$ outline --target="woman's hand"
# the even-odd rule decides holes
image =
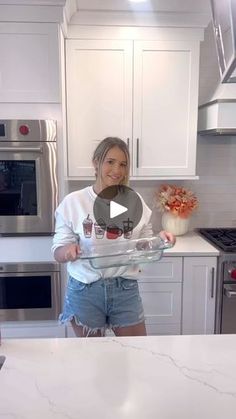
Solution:
[[[164,241],[168,241],[169,242],[173,245],[174,245],[176,241],[176,237],[171,233],[163,230],[161,231],[160,231],[159,235]]]
[[[73,243],[57,248],[54,253],[54,256],[57,262],[61,263],[70,262],[68,261],[72,262],[78,259],[81,253],[81,249],[79,245],[75,243]]]

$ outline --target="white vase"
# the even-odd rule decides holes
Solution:
[[[162,216],[162,226],[164,230],[170,232],[175,235],[178,236],[183,235],[188,232],[189,226],[189,218],[181,218],[172,214],[171,212],[164,212]]]

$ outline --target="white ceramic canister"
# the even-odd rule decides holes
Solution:
[[[188,218],[181,218],[175,215],[170,212],[164,212],[162,216],[162,226],[164,230],[170,232],[175,235],[178,236],[186,234],[188,232],[190,219]]]

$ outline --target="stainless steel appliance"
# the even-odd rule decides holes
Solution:
[[[0,120],[0,235],[8,236],[13,235],[33,235],[38,234],[45,235],[52,234],[54,230],[54,212],[57,204],[58,198],[56,146],[56,122],[52,120]]]
[[[0,264],[0,322],[11,321],[57,320],[59,314],[61,305],[60,279],[59,264],[53,263],[36,263],[13,264],[9,263],[5,264]]]
[[[236,228],[202,228],[198,230],[208,241],[220,250],[220,254],[218,264],[216,304],[215,333],[236,333]]]

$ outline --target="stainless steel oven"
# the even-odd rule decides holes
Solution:
[[[60,277],[59,264],[53,263],[34,263],[0,264],[0,322],[12,321],[57,320],[61,306]]]
[[[217,278],[215,327],[215,332],[225,334],[236,333],[236,228],[202,228],[198,230],[211,244],[215,245],[220,252],[220,255],[218,259]]]
[[[0,120],[0,235],[11,236],[9,235],[52,234],[54,230],[54,213],[58,200],[56,145],[56,122],[52,120]]]

